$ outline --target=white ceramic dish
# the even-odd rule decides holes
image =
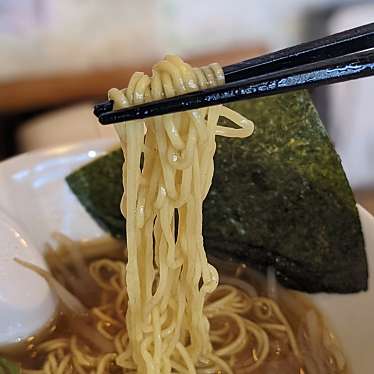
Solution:
[[[71,192],[65,182],[64,177],[76,168],[105,153],[113,144],[113,140],[99,140],[25,154],[14,158],[0,164],[0,209],[11,217],[15,218],[17,222],[32,240],[32,244],[41,250],[45,242],[49,239],[51,232],[57,230],[66,234],[75,239],[86,239],[100,236],[103,232],[90,217]],[[371,276],[368,292],[350,295],[331,295],[319,294],[312,297],[328,319],[332,327],[340,339],[355,374],[373,374],[374,350],[374,280]],[[364,233],[369,262],[369,270],[374,269],[374,218],[360,206],[359,211]]]

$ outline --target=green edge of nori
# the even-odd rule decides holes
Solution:
[[[9,360],[2,357],[0,357],[0,374],[20,374],[21,372],[19,365]]]
[[[124,222],[119,205],[123,193],[122,180],[122,175],[123,155],[121,150],[117,149],[98,159],[84,166],[75,172],[66,177],[66,181],[81,203],[103,230],[109,231],[111,235],[117,238],[123,238],[125,234]]]
[[[261,271],[272,266],[279,281],[288,287],[309,292],[327,292],[350,293],[367,289],[368,270],[361,227],[353,195],[340,162],[307,92],[303,91],[231,104],[232,108],[255,122],[255,133],[248,139],[227,139],[217,138],[217,149],[215,157],[215,172],[212,187],[204,205],[204,239],[207,253],[224,259],[239,260]],[[67,178],[70,187],[97,222],[116,237],[123,237],[124,233],[121,215],[118,207],[122,192],[121,177],[123,157],[121,151],[116,151],[82,168]]]

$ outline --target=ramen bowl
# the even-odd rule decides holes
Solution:
[[[64,179],[70,172],[96,158],[103,155],[114,145],[113,140],[106,139],[70,145],[24,154],[1,163],[0,168],[0,210],[5,214],[14,219],[19,227],[24,231],[34,247],[42,251],[52,232],[57,231],[61,232],[76,240],[82,240],[100,237],[104,233],[101,229],[91,218],[70,190]],[[309,296],[327,320],[329,325],[335,333],[342,346],[353,373],[366,374],[372,374],[372,359],[374,343],[374,282],[372,277],[369,278],[369,291],[355,294],[342,295],[334,294],[318,294]],[[358,206],[366,247],[370,272],[374,267],[374,218],[362,207]]]

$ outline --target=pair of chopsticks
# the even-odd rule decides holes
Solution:
[[[94,113],[103,125],[144,118],[227,103],[240,100],[267,96],[285,92],[309,88],[321,85],[341,82],[374,75],[374,51],[369,49],[374,48],[374,23],[362,26],[310,42],[305,43],[231,65],[223,68],[226,84],[219,86],[186,94],[113,111],[113,101],[108,101],[95,105]]]

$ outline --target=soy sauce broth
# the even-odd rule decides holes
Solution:
[[[269,290],[269,285],[274,289],[274,283],[269,281],[266,277],[244,266],[229,262],[224,262],[211,258],[210,262],[217,268],[221,277],[222,283],[232,284],[246,292],[244,285],[248,284],[255,288],[258,295],[275,299],[292,329],[297,339],[304,340],[304,344],[301,350],[304,359],[319,362],[323,361],[327,368],[326,374],[350,374],[346,361],[344,369],[338,371],[336,360],[332,358],[327,350],[321,349],[318,353],[318,357],[312,357],[315,353],[309,346],[308,338],[305,332],[306,316],[312,310],[318,322],[319,333],[327,334],[335,344],[336,348],[340,349],[338,344],[328,328],[325,320],[321,314],[307,297],[298,292],[284,289],[276,284],[275,289]],[[73,334],[77,333],[70,323],[72,316],[60,308],[55,318],[43,331],[14,346],[0,347],[1,355],[20,363],[23,368],[36,370],[41,368],[45,356],[36,353],[35,347],[44,341],[57,338],[68,338]],[[280,374],[284,373],[291,374],[315,374],[307,371],[304,364],[300,364],[281,335],[271,341],[270,352],[266,362],[256,370],[252,371],[253,374],[270,374],[275,373]],[[93,329],[95,322],[91,316],[82,317],[81,323]],[[90,296],[89,304],[98,306],[99,293]],[[115,259],[124,258],[120,253],[112,253],[110,257]],[[261,322],[254,319],[249,313],[248,317],[255,322]],[[249,358],[243,353],[243,362]],[[90,261],[96,260],[101,257],[94,256]],[[246,372],[239,369],[234,373],[242,373]],[[240,284],[236,284],[233,279],[239,280]],[[116,373],[118,369],[114,369],[110,372]],[[345,361],[343,356],[340,361]],[[119,368],[117,372],[123,372]]]

